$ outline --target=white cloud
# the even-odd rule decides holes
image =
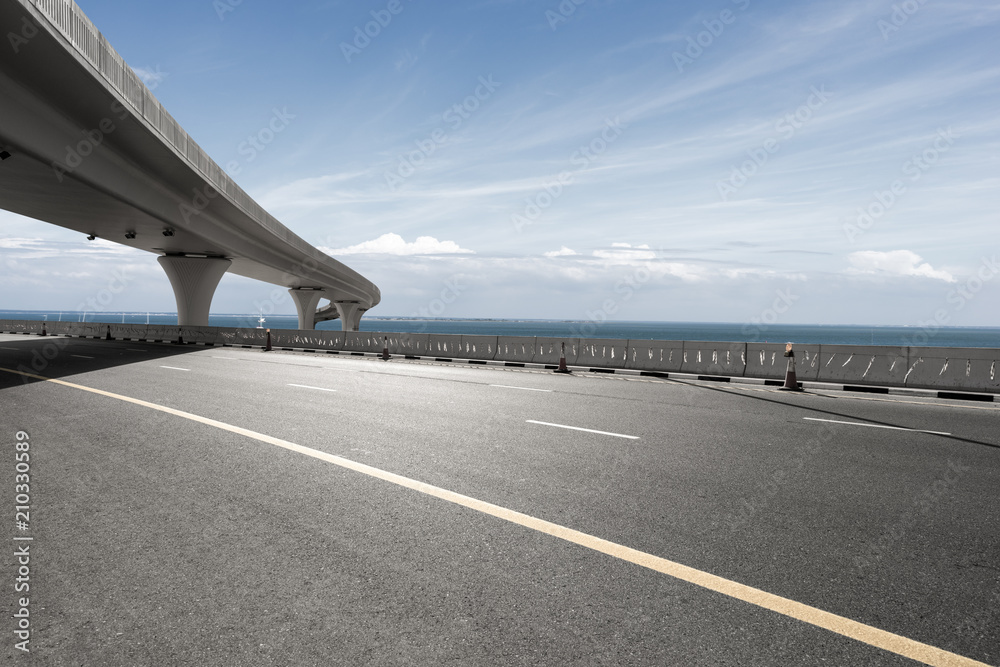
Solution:
[[[459,254],[475,254],[475,251],[461,248],[455,241],[440,241],[430,236],[422,236],[417,238],[415,242],[408,243],[399,235],[392,233],[386,233],[376,239],[343,248],[319,248],[324,252],[333,256],[344,255],[371,254],[379,254],[401,256],[424,255]]]
[[[576,256],[580,254],[566,246],[562,246],[559,250],[555,251],[551,251],[543,253],[543,256],[550,258],[556,257],[569,256]]]
[[[161,71],[157,65],[155,69],[140,67],[136,67],[132,68],[135,73],[143,82],[151,90],[155,89],[169,74]]]
[[[594,257],[605,260],[609,263],[613,263],[630,264],[639,262],[643,262],[656,259],[656,253],[650,249],[648,244],[633,246],[628,243],[622,243],[619,242],[611,244],[612,250],[600,249],[593,252]]]
[[[15,238],[0,238],[0,248],[11,249],[33,249],[39,246],[44,242],[39,238]]]
[[[914,252],[907,250],[897,250],[888,252],[870,251],[861,251],[850,254],[847,258],[851,264],[848,273],[857,274],[924,277],[949,282],[956,282],[955,278],[946,271],[935,269]]]
[[[39,238],[17,237],[0,238],[0,250],[3,250],[3,260],[37,260],[53,258],[61,258],[70,261],[79,256],[113,259],[150,256],[144,251],[103,239],[96,239],[92,241],[77,240],[80,236],[74,235],[72,241],[54,240]]]

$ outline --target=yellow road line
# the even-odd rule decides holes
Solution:
[[[550,522],[374,467],[226,423],[142,400],[68,382],[14,370],[0,368],[1,371],[69,387],[159,411],[299,453],[516,524],[670,576],[855,640],[935,667],[991,667],[983,663],[792,600]]]

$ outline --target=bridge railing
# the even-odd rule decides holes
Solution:
[[[169,145],[220,192],[224,194],[250,217],[272,231],[277,232],[282,228],[280,223],[256,202],[198,145],[169,113],[73,0],[29,0],[98,72],[102,77],[161,137]]]

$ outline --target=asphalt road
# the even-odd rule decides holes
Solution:
[[[761,387],[342,357],[326,355],[2,335],[0,344],[0,502],[6,503],[0,598],[3,663],[14,665],[907,665],[918,663],[878,644],[881,630],[948,652],[927,654],[927,664],[965,664],[958,657],[1000,663],[1000,415],[996,404],[830,392],[789,393]],[[18,549],[30,545],[30,655],[16,648]],[[15,522],[17,432],[30,442],[30,523],[21,531]],[[824,611],[850,620],[827,630]],[[720,578],[721,593],[699,579],[705,572]],[[61,384],[9,372],[18,368]]]

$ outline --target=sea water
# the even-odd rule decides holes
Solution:
[[[366,316],[361,319],[361,331],[413,333],[629,339],[749,342],[902,346],[977,347],[1000,348],[1000,327],[941,327],[934,329],[918,327],[894,326],[786,324],[752,325],[743,323],[625,321],[588,322],[553,320],[465,319],[421,319]],[[211,314],[209,325],[223,327],[297,329],[297,318],[293,315],[269,315],[262,317],[258,314]],[[176,325],[177,313],[113,312],[87,312],[87,322]],[[79,322],[84,320],[78,311],[20,311],[0,310],[0,319],[62,321]],[[340,330],[340,320],[321,322],[316,328],[323,330]]]

